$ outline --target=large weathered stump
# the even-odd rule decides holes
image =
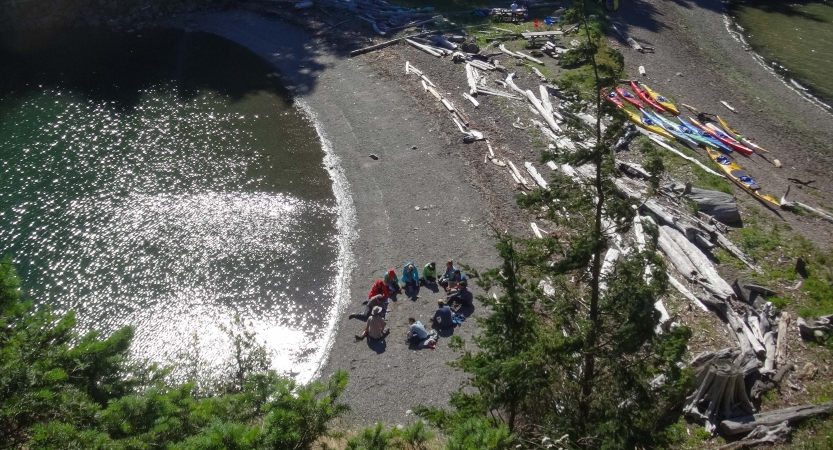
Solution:
[[[697,381],[698,387],[693,394],[686,399],[686,404],[683,410],[686,415],[703,420],[706,428],[710,433],[715,434],[718,425],[722,420],[740,416],[747,416],[753,414],[753,407],[747,395],[743,372],[731,362],[724,360],[714,360],[698,373]]]

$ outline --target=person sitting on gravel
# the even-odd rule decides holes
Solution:
[[[444,329],[452,327],[455,325],[453,321],[453,313],[449,306],[448,307],[443,299],[437,300],[438,306],[432,319],[433,326],[436,328]]]
[[[467,288],[467,278],[460,270],[455,268],[451,277],[447,281],[445,288],[446,292],[450,293],[455,290],[461,292]]]
[[[430,262],[424,266],[422,274],[424,276],[419,280],[425,284],[436,284],[437,279],[436,268],[436,262]]]
[[[453,277],[454,272],[456,269],[453,264],[453,260],[447,260],[445,272],[441,275],[439,279],[438,284],[444,288],[448,286],[448,280]]]
[[[423,348],[428,347],[434,349],[436,342],[436,330],[429,334],[429,333],[421,322],[412,317],[407,320],[410,326],[407,335],[407,342],[418,344],[419,348]]]
[[[402,285],[408,291],[412,289],[417,289],[419,285],[419,274],[418,270],[413,262],[407,262],[403,268],[403,273],[401,279]]]
[[[377,295],[381,295],[387,299],[390,295],[389,291],[383,280],[377,280],[372,287],[368,295],[368,299],[370,299]]]
[[[454,273],[451,279],[449,279],[447,287],[445,288],[447,295],[447,302],[450,306],[455,303],[459,303],[463,306],[467,307],[471,306],[471,299],[467,292],[467,278],[459,269],[455,269]]]
[[[399,286],[399,279],[396,274],[394,269],[390,269],[387,274],[383,278],[383,280],[388,289],[392,293],[397,293],[401,292],[401,288]]]
[[[381,316],[382,308],[376,305],[372,310],[370,318],[367,321],[366,326],[362,333],[355,336],[357,340],[361,340],[367,337],[378,340],[382,339],[389,333],[385,331],[386,323],[385,319]]]
[[[358,314],[350,314],[348,319],[354,319],[367,320],[372,314],[372,310],[377,306],[382,308],[382,317],[385,317],[387,310],[388,303],[388,299],[382,295],[375,295],[367,301],[364,309],[363,313]]]

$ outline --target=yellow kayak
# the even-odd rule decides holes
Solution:
[[[765,152],[770,153],[769,151],[751,141],[732,128],[721,118],[717,116],[718,120],[721,125],[726,131],[730,133],[740,142],[754,149],[760,150]]]
[[[675,138],[664,129],[646,117],[638,115],[627,110],[623,109],[623,110],[628,116],[630,120],[640,127],[652,132],[663,137],[673,140]]]
[[[640,83],[641,85],[649,95],[653,99],[669,112],[675,115],[679,115],[680,113],[677,107],[666,98],[663,96],[652,90],[646,85],[644,83]]]
[[[728,157],[717,151],[707,147],[706,149],[709,156],[732,181],[744,190],[760,201],[768,205],[776,206],[780,208],[780,202],[772,196],[759,193],[760,187],[755,182],[755,180],[748,176],[745,171]]]

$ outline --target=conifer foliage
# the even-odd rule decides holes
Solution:
[[[241,370],[235,370],[226,391],[207,395],[201,394],[192,382],[180,384],[169,381],[165,370],[133,361],[127,356],[134,330],[128,326],[106,337],[96,332],[79,335],[73,313],[58,316],[47,308],[35,309],[30,301],[25,301],[12,263],[8,258],[0,262],[0,448],[59,449],[310,449],[317,440],[328,433],[328,422],[346,412],[347,407],[338,401],[347,383],[346,372],[337,372],[325,383],[317,382],[302,387],[269,371],[249,371],[260,368],[248,355],[260,353],[245,332],[234,334],[236,358],[244,362]]]

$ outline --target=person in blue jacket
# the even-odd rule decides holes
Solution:
[[[402,286],[407,290],[413,289],[417,289],[420,283],[419,278],[419,273],[415,263],[413,262],[407,262],[403,267],[403,271],[401,279]]]

